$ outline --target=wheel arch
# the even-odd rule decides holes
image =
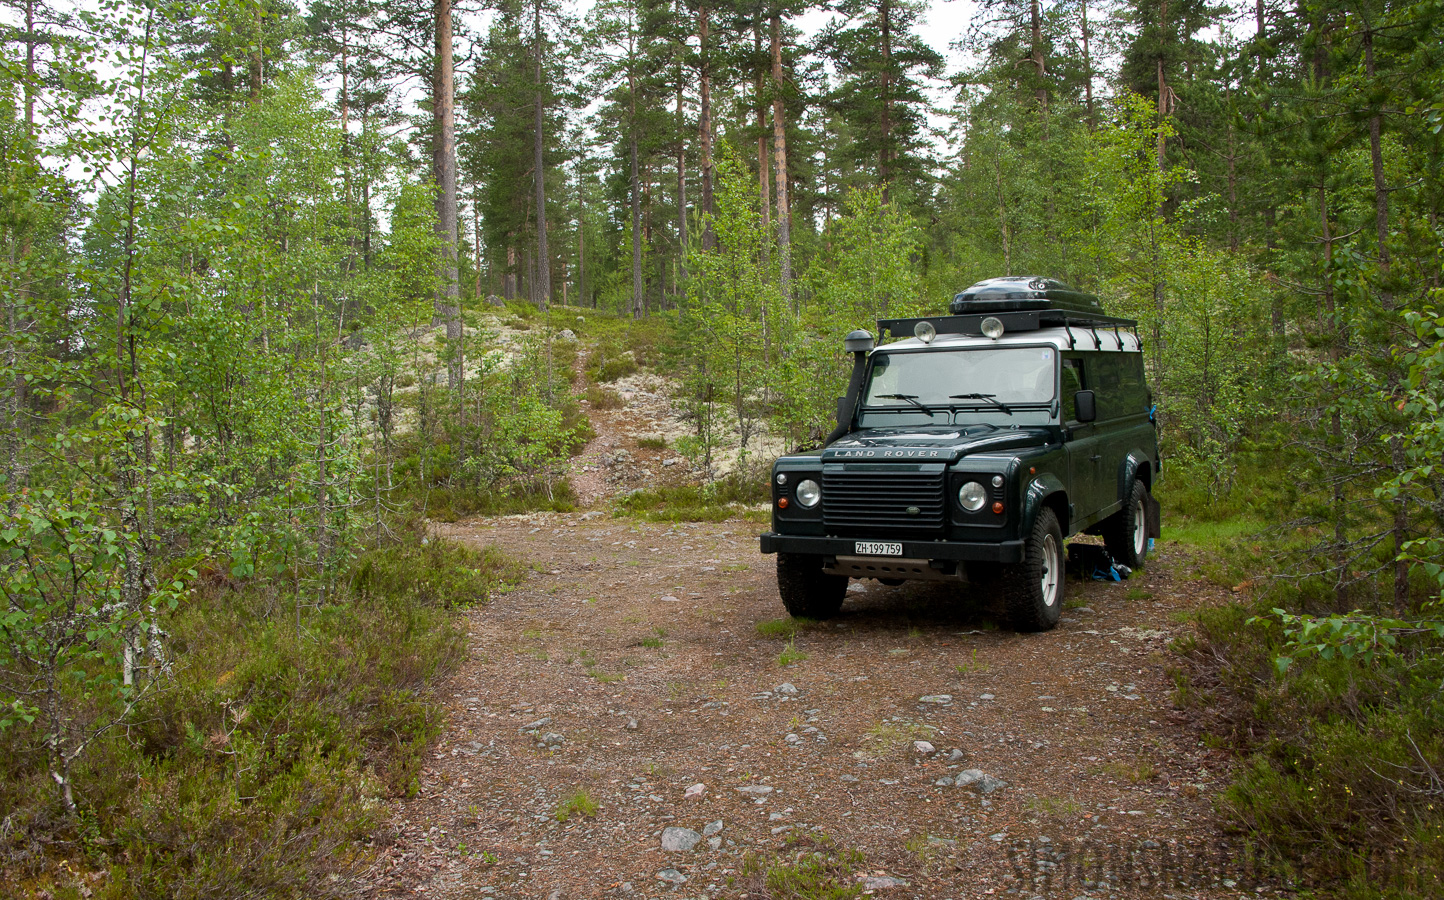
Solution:
[[[1058,477],[1050,473],[1045,473],[1037,477],[1030,485],[1027,494],[1022,532],[1025,536],[1031,533],[1039,513],[1044,508],[1053,509],[1065,537],[1071,533],[1071,508],[1066,489]]]
[[[1125,456],[1120,467],[1117,488],[1117,496],[1120,501],[1126,501],[1131,485],[1135,480],[1141,481],[1151,494],[1154,474],[1151,459],[1139,450],[1132,450]]]

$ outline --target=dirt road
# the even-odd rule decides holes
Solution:
[[[470,656],[452,685],[450,724],[416,798],[394,804],[394,824],[372,879],[373,895],[500,898],[821,896],[817,884],[848,885],[886,897],[965,898],[996,896],[1253,896],[1256,887],[1218,827],[1212,804],[1226,760],[1209,752],[1171,704],[1166,642],[1184,627],[1175,614],[1203,600],[1195,583],[1171,579],[1168,553],[1125,583],[1068,581],[1070,608],[1055,632],[1026,636],[995,628],[986,597],[961,586],[853,584],[840,618],[786,635],[783,619],[770,559],[757,553],[758,525],[742,521],[678,526],[637,522],[594,512],[480,520],[442,529],[447,538],[476,545],[499,544],[535,569],[522,587],[469,614]]]

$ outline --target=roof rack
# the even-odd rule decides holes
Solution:
[[[1094,333],[1096,343],[1096,328],[1101,326],[1115,330],[1126,329],[1142,340],[1135,320],[1106,316],[1082,316],[1062,311],[1028,311],[1008,313],[959,315],[877,320],[880,341],[887,333],[896,338],[914,337],[918,324],[926,322],[932,325],[937,335],[959,334],[970,335],[983,335],[981,324],[985,318],[993,317],[1001,321],[1006,332],[1032,331],[1047,327],[1087,328]]]
[[[1097,327],[1112,328],[1117,336],[1119,328],[1129,328],[1142,345],[1135,320],[1105,315],[1097,296],[1076,291],[1056,280],[1029,276],[1012,276],[985,280],[956,295],[950,305],[950,315],[878,320],[879,340],[888,334],[898,338],[915,336],[919,323],[929,323],[937,335],[954,334],[983,335],[982,324],[987,317],[1000,320],[1006,332],[1032,331],[1047,327],[1064,327],[1069,329],[1071,347],[1075,341],[1070,330],[1074,327],[1089,329],[1098,347]]]

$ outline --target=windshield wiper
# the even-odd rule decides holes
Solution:
[[[966,394],[950,395],[950,399],[962,399],[983,400],[992,404],[1002,411],[1011,416],[1013,414],[1010,408],[1005,404],[995,399],[996,395],[989,393],[970,393]]]
[[[876,395],[878,399],[897,399],[906,401],[917,407],[931,417],[935,416],[933,411],[917,400],[917,395],[895,393],[891,394]]]

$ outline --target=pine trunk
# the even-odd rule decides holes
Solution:
[[[629,139],[632,266],[632,314],[634,318],[642,318],[644,304],[644,285],[642,267],[642,245],[638,130],[636,97],[637,83],[632,68],[635,64],[635,45],[629,48],[628,81],[630,104]]]
[[[1389,191],[1385,178],[1381,139],[1382,119],[1379,109],[1374,109],[1368,125],[1374,192],[1375,220],[1381,303],[1386,310],[1392,311],[1395,305],[1391,279],[1391,259],[1388,244],[1389,222]],[[1408,499],[1402,492],[1394,501],[1392,528],[1396,554],[1402,553],[1404,545],[1410,540],[1408,521]],[[1394,607],[1401,615],[1409,611],[1408,562],[1397,557],[1394,564]],[[1388,441],[1392,467],[1397,475],[1407,470],[1408,462],[1402,439],[1396,434],[1391,434]],[[1366,76],[1372,89],[1376,78],[1376,69],[1373,51],[1373,30],[1363,32]],[[1388,383],[1392,394],[1400,388],[1400,374],[1397,365],[1389,368]]]
[[[1158,95],[1158,112],[1160,128],[1157,137],[1157,166],[1161,172],[1165,167],[1166,140],[1162,125],[1170,113],[1170,96],[1166,77],[1163,52],[1161,46],[1156,61],[1156,71]],[[1166,33],[1167,5],[1166,0],[1161,4],[1159,25],[1160,41]]]
[[[1039,0],[1031,0],[1030,7],[1031,40],[1030,59],[1034,68],[1038,83],[1035,89],[1035,96],[1040,113],[1043,117],[1044,139],[1047,138],[1048,93],[1045,81],[1046,66],[1042,42],[1040,5]]]
[[[535,51],[535,71],[536,79],[534,105],[534,172],[536,203],[537,241],[537,305],[544,310],[549,307],[551,296],[550,261],[548,242],[545,185],[544,151],[545,147],[543,69],[543,38],[541,22],[541,0],[536,0],[534,7]]]
[[[686,258],[688,239],[688,226],[686,188],[686,167],[684,130],[685,126],[684,93],[682,77],[682,70],[679,64],[677,71],[676,120],[677,143],[676,151],[678,248],[680,271],[677,288],[678,294],[682,292],[687,275]]]
[[[1088,0],[1082,0],[1081,4],[1082,34],[1082,47],[1084,67],[1085,87],[1085,100],[1090,131],[1096,128],[1096,119],[1093,92],[1093,71],[1091,63],[1090,42],[1090,30],[1087,16],[1088,8]]]
[[[701,154],[701,173],[702,211],[704,219],[702,245],[704,250],[712,250],[717,243],[710,219],[714,212],[714,184],[711,108],[711,77],[709,53],[710,21],[708,7],[704,1],[699,7],[699,85],[700,91],[699,114],[699,139]]]
[[[880,126],[881,145],[879,153],[879,180],[882,185],[882,203],[890,203],[890,181],[891,175],[890,152],[892,120],[891,99],[891,0],[882,0],[880,8],[881,54],[882,58],[880,91],[881,95]]]
[[[438,289],[435,305],[435,315],[445,323],[447,340],[454,351],[459,351],[462,334],[457,256],[458,227],[457,172],[455,142],[452,0],[435,0],[435,58],[433,96],[434,127],[433,162],[436,185],[437,232],[441,242],[438,263]],[[448,386],[454,389],[459,386],[462,373],[460,353],[454,352],[448,368]]]
[[[781,292],[785,299],[790,299],[792,275],[790,239],[790,207],[787,159],[782,57],[781,52],[781,28],[780,15],[774,12],[771,21],[771,46],[773,137],[776,201],[776,226],[779,254],[779,277]]]

